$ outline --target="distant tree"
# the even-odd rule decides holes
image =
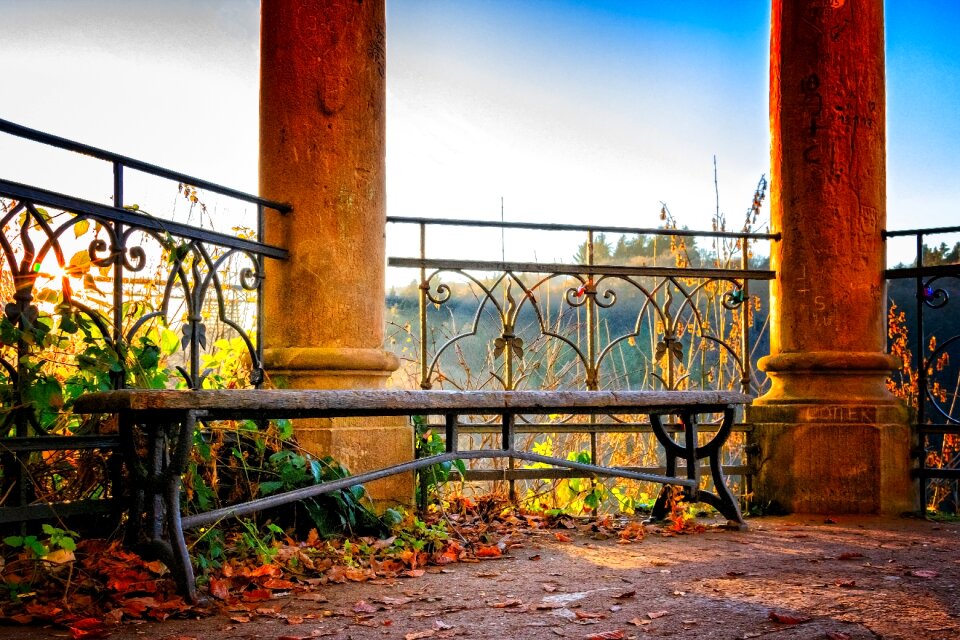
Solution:
[[[628,262],[630,259],[638,257],[654,257],[655,253],[655,244],[652,237],[640,234],[632,237],[621,236],[618,241],[613,254],[614,260],[618,262]]]
[[[933,247],[923,246],[923,266],[932,266],[948,264],[955,264],[960,262],[960,241],[951,248],[945,243]]]
[[[594,236],[593,244],[594,264],[608,264],[612,262],[613,255],[610,243],[604,234],[601,233]],[[577,253],[573,256],[573,260],[579,264],[586,264],[588,260],[587,242],[585,241],[579,247]]]

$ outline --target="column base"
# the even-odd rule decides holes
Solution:
[[[318,457],[329,455],[344,466],[354,475],[413,460],[413,428],[404,417],[377,417],[372,418],[300,419],[294,420],[294,432],[298,442],[306,451]],[[279,349],[264,349],[264,364],[270,384],[277,388],[314,389],[384,389],[387,378],[400,366],[394,354],[377,349],[292,347]],[[399,505],[413,505],[414,485],[412,474],[401,474],[366,484],[365,488],[379,509]]]
[[[918,485],[911,476],[913,435],[906,406],[886,390],[885,381],[891,358],[884,354],[821,352],[801,354],[783,354],[763,359],[760,364],[772,380],[771,390],[748,407],[747,420],[754,426],[750,438],[751,464],[754,468],[753,503],[759,507],[802,513],[857,514],[897,514],[920,510]]]

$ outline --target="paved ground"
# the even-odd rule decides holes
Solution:
[[[155,638],[172,640],[246,638],[281,640],[325,637],[343,639],[397,638],[411,640],[423,638],[677,638],[874,639],[960,639],[960,526],[909,519],[794,517],[753,519],[747,532],[712,530],[700,534],[666,537],[652,534],[633,544],[591,539],[588,532],[571,533],[572,542],[559,542],[552,531],[527,533],[507,557],[470,564],[452,564],[418,578],[328,586],[319,594],[295,594],[198,619],[120,625],[109,632],[112,639]],[[0,627],[0,638],[70,638],[70,633],[61,629],[32,627]]]

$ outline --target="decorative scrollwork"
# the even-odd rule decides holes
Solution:
[[[420,284],[420,288],[424,293],[427,299],[432,303],[438,306],[445,304],[451,298],[451,288],[446,283],[441,283],[437,285],[435,294],[431,292],[429,280]]]
[[[728,310],[734,310],[741,306],[746,301],[746,294],[742,286],[736,286],[732,291],[728,291],[724,293],[721,300],[721,304]]]
[[[594,301],[597,306],[605,309],[611,307],[616,303],[617,299],[615,291],[611,289],[605,289],[600,296],[595,296]]]
[[[254,262],[255,266],[242,268],[239,273],[240,284],[242,288],[248,291],[256,291],[263,279],[263,275],[259,267],[259,263]]]
[[[941,288],[933,288],[932,281],[923,286],[920,294],[923,302],[928,308],[938,309],[944,307],[949,301],[949,295],[947,291]]]

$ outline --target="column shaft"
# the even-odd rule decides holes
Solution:
[[[293,204],[291,215],[267,214],[265,241],[288,248],[290,260],[267,265],[264,300],[264,362],[274,385],[301,388],[379,388],[399,365],[396,358],[382,349],[384,325],[385,213],[385,6],[383,0],[265,0],[261,5],[260,189],[264,196]],[[298,421],[295,426],[300,443],[318,454],[331,454],[355,473],[412,457],[412,439],[409,428],[393,420]],[[409,500],[412,484],[405,479],[396,483],[378,482],[380,497]]]
[[[909,437],[904,408],[886,389],[885,378],[896,363],[885,352],[885,250],[882,232],[885,225],[885,80],[882,0],[774,0],[772,17],[770,106],[772,179],[771,204],[772,228],[783,236],[773,247],[771,262],[778,275],[771,289],[771,355],[759,363],[770,377],[773,387],[751,408],[750,419],[757,424],[754,440],[760,452],[756,496],[759,503],[774,503],[793,511],[869,512],[906,510],[910,506]]]

